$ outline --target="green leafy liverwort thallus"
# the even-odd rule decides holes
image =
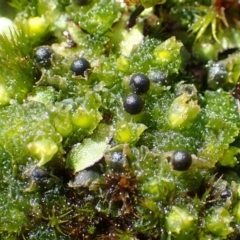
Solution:
[[[60,240],[93,239],[183,240],[187,239],[204,240],[240,239],[240,57],[239,1],[215,0],[210,1],[140,0],[0,0],[0,206],[0,240]]]

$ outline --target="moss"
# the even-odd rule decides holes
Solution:
[[[18,0],[6,1],[14,8],[8,17],[12,19],[11,30],[5,28],[0,35],[0,194],[0,239],[63,239],[186,239],[186,235],[192,239],[239,239],[239,199],[240,195],[239,160],[239,63],[239,37],[238,12],[240,5],[237,1],[165,1],[137,1],[75,0]],[[145,105],[139,114],[131,115],[124,110],[123,101],[131,93],[130,80],[134,73],[142,73],[150,78],[150,87],[148,92],[141,95]],[[172,154],[178,150],[188,151],[192,159],[191,167],[185,171],[177,171],[172,168],[171,162]],[[34,58],[36,48],[48,45],[53,53],[48,66],[40,66]],[[85,58],[92,67],[81,76],[75,76],[71,70],[72,61],[80,57]]]

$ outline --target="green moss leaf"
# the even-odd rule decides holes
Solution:
[[[236,155],[240,153],[240,149],[236,147],[232,146],[230,146],[224,153],[222,157],[220,158],[219,163],[220,164],[223,166],[233,167],[237,164],[237,160]]]
[[[206,227],[208,231],[219,237],[226,238],[229,233],[233,232],[233,228],[230,226],[232,219],[229,213],[226,209],[222,207],[217,207],[219,208],[215,208],[211,209],[211,213],[207,216],[206,221]]]
[[[102,34],[106,31],[109,30],[118,17],[119,4],[115,1],[111,0],[102,0],[98,1],[94,0],[96,1],[91,1],[91,3],[85,6],[77,7],[79,6],[74,5],[74,4],[68,7],[67,10],[75,21],[80,25],[83,29],[92,34]],[[76,8],[78,8],[78,11],[76,11]]]
[[[0,90],[1,94],[0,101],[0,105],[5,105],[9,104],[11,100],[16,100],[19,102],[21,102],[32,87],[34,82],[34,75],[35,71],[33,66],[32,53],[32,44],[30,39],[28,35],[26,35],[23,29],[23,26],[18,26],[11,32],[10,36],[0,34],[0,56],[1,54],[0,63]]]
[[[172,128],[179,128],[183,126],[190,126],[191,122],[196,118],[200,110],[200,106],[197,103],[197,101],[190,100],[190,96],[185,92],[183,94],[175,99],[169,108],[168,113],[168,117],[170,124]]]
[[[103,156],[108,147],[108,143],[110,139],[111,133],[111,127],[105,124],[99,124],[97,129],[94,132],[89,138],[85,138],[82,143],[77,144],[69,153],[67,157],[67,161],[66,163],[67,167],[73,169],[75,173],[76,172],[86,169],[86,168],[91,166],[100,160]]]
[[[181,49],[183,46],[182,42],[177,41],[175,37],[171,37],[162,43],[158,46],[156,48],[153,53],[154,55],[154,61],[161,67],[159,68],[169,72],[170,73],[178,73],[181,67],[182,62],[181,53]]]
[[[176,239],[186,239],[186,234],[188,234],[188,238],[189,237],[196,232],[197,228],[196,222],[197,218],[196,214],[192,213],[183,207],[173,206],[168,214],[166,218],[166,222],[165,223],[166,229],[170,235],[172,235],[176,237]]]
[[[29,150],[31,155],[37,158],[39,161],[37,165],[40,166],[44,165],[46,163],[51,160],[54,155],[58,150],[58,145],[51,140],[47,139],[43,139],[41,140],[30,142],[27,146],[28,150]]]
[[[114,139],[120,142],[121,143],[132,143],[137,141],[142,133],[148,128],[143,124],[132,123],[124,121],[121,121],[116,124],[116,128],[114,136]]]
[[[205,161],[204,165],[209,167],[213,167],[218,160],[223,158],[228,148],[230,143],[234,142],[239,133],[239,117],[235,101],[232,96],[220,90],[220,91],[213,92],[207,91],[205,95],[206,106],[203,112],[201,113],[202,117],[202,121],[205,122],[206,126],[202,134],[204,140],[203,144],[198,153],[198,157]],[[231,164],[232,160],[228,163]]]
[[[61,135],[57,133],[54,127],[51,122],[49,114],[46,108],[42,103],[34,102],[29,102],[22,105],[14,104],[5,108],[0,111],[1,116],[0,123],[1,132],[0,135],[0,143],[3,147],[5,151],[9,153],[13,161],[19,163],[24,163],[30,155],[29,151],[27,147],[31,142],[42,141],[50,141],[60,148],[61,148]]]

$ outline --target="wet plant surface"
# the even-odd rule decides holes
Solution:
[[[240,101],[240,55],[239,51],[240,35],[240,5],[238,1],[218,1],[133,0],[129,1],[105,0],[13,0],[4,2],[0,0],[0,129],[0,240],[30,240],[121,239],[125,240],[186,239],[240,239],[240,166],[239,162],[240,144]]]

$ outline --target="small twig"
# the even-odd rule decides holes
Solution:
[[[144,7],[141,5],[139,5],[132,13],[130,16],[129,21],[127,25],[128,28],[131,28],[136,24],[136,20],[139,15],[144,11]]]

